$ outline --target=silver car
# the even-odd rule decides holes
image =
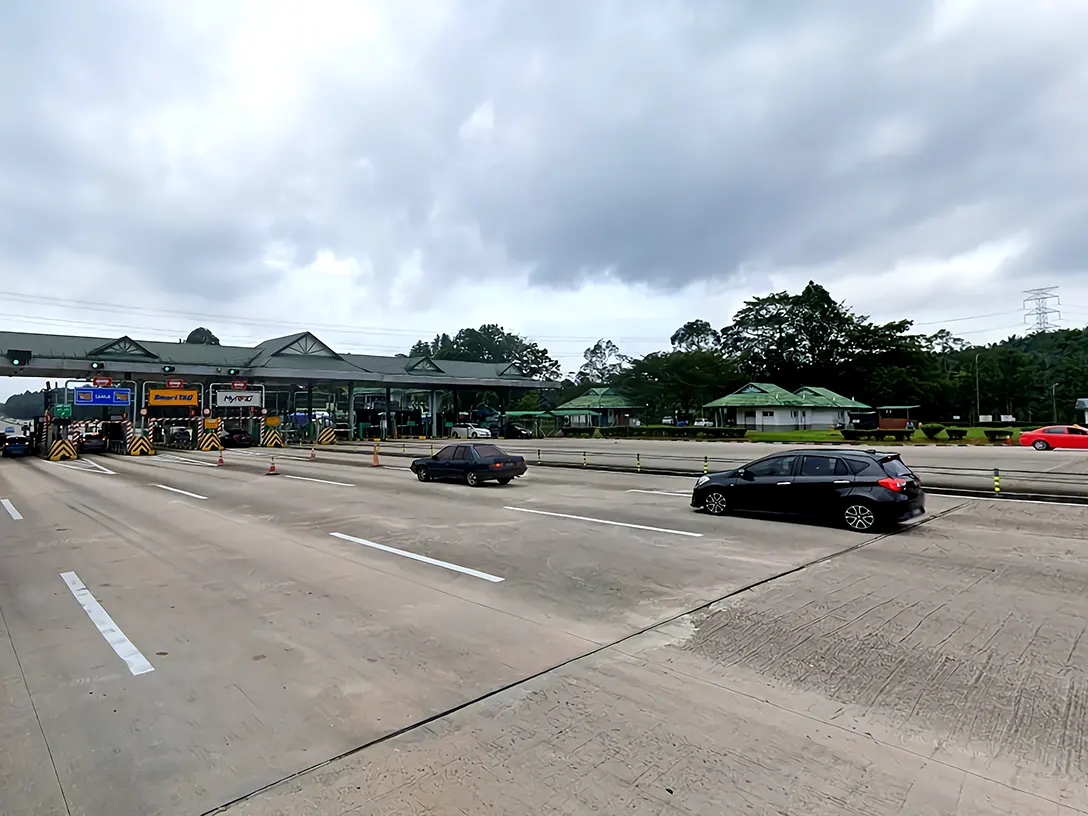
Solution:
[[[453,424],[450,433],[451,438],[491,438],[491,433],[489,429],[470,423]]]

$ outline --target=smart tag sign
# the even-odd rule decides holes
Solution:
[[[74,404],[88,406],[126,406],[131,404],[131,390],[119,388],[76,388],[74,392]]]

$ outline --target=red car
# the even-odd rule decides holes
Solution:
[[[1088,449],[1088,429],[1075,425],[1073,426],[1049,426],[1030,431],[1023,432],[1020,437],[1020,445],[1029,446],[1041,451],[1059,448],[1071,448]]]

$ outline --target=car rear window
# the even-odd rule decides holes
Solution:
[[[890,476],[895,477],[905,477],[913,475],[911,470],[900,460],[893,459],[882,462],[884,471]]]
[[[874,463],[870,461],[858,459],[846,459],[845,461],[852,474],[857,475],[862,473],[874,465]]]
[[[475,449],[478,455],[482,457],[501,457],[507,455],[495,445],[476,445]]]

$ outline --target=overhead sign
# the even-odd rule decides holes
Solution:
[[[96,388],[110,388],[113,384],[113,380],[109,377],[96,377],[91,381]]]
[[[53,417],[59,419],[70,419],[72,416],[72,408],[71,404],[58,404],[53,407]]]
[[[148,406],[195,406],[199,404],[199,390],[164,389],[148,389]]]
[[[215,394],[215,405],[218,407],[246,407],[257,408],[263,406],[263,392],[259,391],[217,391]]]
[[[132,393],[130,389],[98,387],[92,388],[74,388],[74,404],[88,406],[129,406],[132,401]]]

